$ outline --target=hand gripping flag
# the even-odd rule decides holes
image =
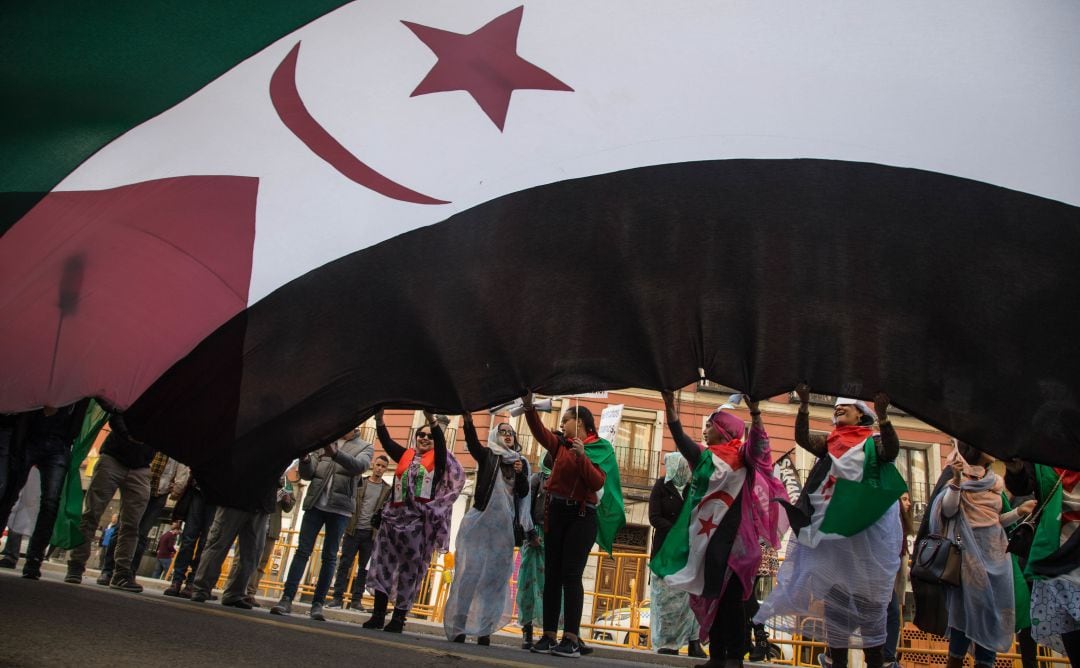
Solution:
[[[744,0],[720,4],[700,0],[561,3],[304,2],[74,3],[7,2],[0,11],[4,47],[0,201],[0,411],[18,411],[95,395],[124,410],[140,438],[189,464],[219,502],[253,501],[291,456],[330,441],[382,404],[468,411],[506,402],[528,389],[552,394],[630,386],[671,388],[706,377],[763,396],[776,395],[804,378],[821,391],[865,396],[886,388],[898,406],[987,451],[1080,469],[1080,356],[1075,354],[1080,236],[1080,90],[1075,85],[1080,7],[1070,2],[1028,6],[978,0],[897,5],[832,1],[803,6]]]

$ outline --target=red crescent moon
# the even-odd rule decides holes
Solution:
[[[270,81],[270,97],[277,114],[286,127],[311,150],[347,178],[384,196],[401,201],[419,204],[446,204],[450,202],[433,198],[410,189],[388,178],[361,161],[335,139],[313,118],[300,97],[296,84],[296,67],[300,45],[299,41],[276,69]]]

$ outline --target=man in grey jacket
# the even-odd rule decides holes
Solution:
[[[319,531],[325,527],[320,570],[309,614],[312,619],[324,622],[323,605],[335,571],[340,540],[347,523],[355,508],[357,488],[356,478],[364,473],[370,465],[373,452],[372,444],[359,439],[359,429],[353,429],[340,439],[325,447],[313,457],[310,453],[299,460],[299,472],[302,479],[311,481],[302,506],[304,513],[301,523],[298,546],[290,567],[279,603],[271,608],[270,613],[278,615],[291,614],[291,605],[314,547]]]

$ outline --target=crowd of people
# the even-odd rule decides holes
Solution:
[[[899,665],[900,607],[911,574],[916,626],[948,638],[948,666],[960,666],[969,652],[978,666],[989,666],[1018,639],[1026,666],[1033,666],[1037,643],[1080,659],[1080,472],[1009,460],[1001,477],[991,467],[993,457],[966,443],[956,443],[918,531],[912,522],[910,495],[895,465],[900,441],[888,415],[889,398],[878,393],[872,405],[854,399],[837,399],[830,434],[810,432],[808,386],[795,388],[800,404],[794,423],[795,441],[816,459],[796,499],[774,474],[769,439],[758,402],[737,395],[707,418],[699,444],[683,428],[675,394],[663,391],[667,425],[677,450],[667,455],[649,500],[649,520],[655,529],[650,557],[651,639],[657,653],[707,658],[703,666],[730,668],[771,656],[766,626],[810,635],[827,647],[818,659],[823,668],[844,668],[851,649],[860,649],[868,667]],[[594,414],[578,405],[565,412],[556,431],[544,426],[529,394],[522,399],[526,425],[545,455],[533,466],[523,455],[518,435],[509,422],[494,421],[483,444],[470,415],[462,416],[466,448],[477,464],[472,502],[457,531],[454,575],[443,615],[447,641],[484,645],[517,614],[524,650],[575,658],[593,651],[580,637],[586,563],[594,544],[610,552],[612,536],[625,521],[613,445],[599,435]],[[466,483],[466,473],[446,443],[447,418],[424,412],[425,421],[408,445],[393,440],[380,411],[374,416],[381,455],[355,429],[295,462],[296,474],[307,483],[298,543],[272,615],[289,615],[321,532],[323,539],[318,574],[307,615],[325,621],[324,609],[347,608],[364,613],[363,594],[370,590],[375,602],[363,627],[401,634],[434,555],[450,549],[452,507]],[[221,605],[247,609],[261,606],[255,595],[296,494],[284,470],[253,507],[215,505],[189,469],[130,434],[120,413],[114,413],[83,499],[80,543],[69,550],[65,583],[80,584],[104,513],[118,490],[120,507],[101,538],[100,584],[128,592],[143,591],[136,577],[150,537],[171,497],[174,522],[158,536],[153,577],[169,578],[164,595],[209,602],[234,543],[237,549],[220,598]],[[40,508],[26,550],[22,577],[38,580],[56,519],[71,448],[87,408],[80,404],[0,417],[0,526],[5,525],[33,466],[40,472]],[[0,567],[16,567],[22,538],[10,531]],[[956,560],[936,571],[927,554],[929,544],[941,546]],[[758,579],[775,576],[775,586],[760,604],[754,595]],[[743,398],[751,420],[748,428],[734,411]],[[820,618],[816,632],[793,622]],[[517,548],[516,601],[510,596]]]

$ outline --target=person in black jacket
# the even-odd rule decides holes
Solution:
[[[119,487],[121,493],[120,516],[116,540],[115,571],[111,576],[104,571],[97,583],[134,593],[142,592],[143,587],[137,583],[131,566],[139,534],[139,524],[150,496],[150,464],[155,454],[155,449],[132,436],[128,431],[122,415],[114,414],[109,421],[110,433],[101,448],[101,454],[84,497],[84,511],[79,526],[84,539],[83,543],[71,551],[64,582],[79,584],[89,555],[93,537],[102,514]]]
[[[490,645],[490,634],[509,623],[511,611],[509,581],[513,570],[518,501],[529,493],[529,469],[521,454],[515,431],[508,423],[500,423],[490,429],[487,448],[480,443],[471,415],[465,414],[464,429],[467,447],[477,463],[477,471],[473,506],[464,517],[458,532],[455,565],[455,578],[445,607],[444,630],[449,640],[463,643],[468,635],[476,635],[480,645]]]
[[[700,628],[689,605],[689,594],[685,591],[667,586],[660,577],[653,576],[650,585],[652,644],[659,654],[676,655],[684,642],[688,643],[688,656],[707,659],[698,639]],[[684,504],[684,493],[689,482],[691,471],[685,458],[676,451],[664,455],[665,475],[656,480],[649,498],[649,520],[654,529],[651,557],[655,557],[670,530],[680,515]]]

